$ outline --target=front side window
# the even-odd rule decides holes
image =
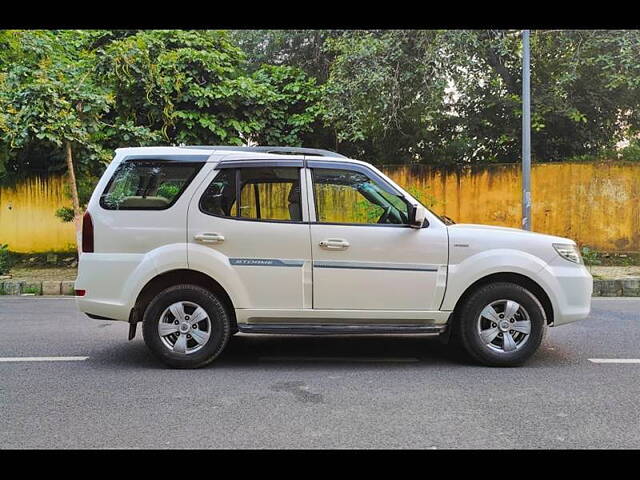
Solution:
[[[398,195],[394,195],[379,187],[377,183],[364,174],[356,171],[337,169],[313,169],[313,185],[316,209],[317,222],[324,223],[367,224],[408,224],[408,206],[404,199]]]
[[[252,168],[222,169],[215,177],[201,198],[200,205],[203,212],[217,216],[234,217],[244,219],[276,221],[302,221],[302,212],[300,186],[300,169],[291,167],[256,167]]]
[[[149,160],[130,160],[122,163],[117,169],[100,199],[100,204],[103,208],[111,210],[143,210],[148,209],[159,210],[168,208],[177,200],[201,168],[203,163]]]

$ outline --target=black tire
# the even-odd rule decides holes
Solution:
[[[482,287],[477,290],[465,301],[457,315],[456,336],[464,350],[476,361],[486,366],[509,367],[521,365],[537,351],[544,338],[547,329],[545,312],[541,304],[535,296],[525,288],[517,284],[506,282],[496,282]],[[485,306],[500,300],[512,300],[520,304],[528,313],[531,326],[529,337],[520,348],[513,351],[496,351],[482,341],[478,328],[478,319]]]
[[[219,356],[228,342],[231,330],[230,316],[223,302],[213,293],[199,286],[186,284],[169,287],[157,294],[148,306],[144,314],[142,331],[145,343],[154,355],[167,365],[173,368],[198,368],[209,364]],[[192,302],[202,307],[207,313],[211,323],[211,332],[209,332],[209,338],[199,350],[189,354],[172,352],[162,341],[157,327],[163,313],[171,304],[183,301]]]

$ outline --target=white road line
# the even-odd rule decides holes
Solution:
[[[268,356],[266,357],[259,357],[258,361],[299,361],[322,362],[360,362],[383,363],[403,363],[418,362],[419,358],[407,357],[401,357],[397,358],[389,357],[315,357],[297,357],[293,356],[289,357]]]
[[[1,298],[4,300],[14,300],[29,299],[52,300],[75,300],[76,296],[50,296],[46,295],[24,294],[19,295],[6,295]]]
[[[603,363],[624,364],[640,364],[640,359],[606,358],[590,358],[589,361],[593,363]]]
[[[0,357],[0,362],[44,362],[67,361],[84,361],[88,359],[88,356],[72,356],[68,357]]]

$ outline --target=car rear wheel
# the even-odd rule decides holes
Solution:
[[[197,368],[209,364],[222,352],[228,341],[230,334],[230,317],[224,305],[215,294],[201,287],[193,285],[177,285],[161,291],[151,302],[145,312],[143,322],[143,336],[146,344],[155,356],[169,366],[176,368]]]
[[[546,330],[546,318],[544,310],[537,298],[525,288],[517,284],[506,282],[497,282],[481,287],[468,298],[460,311],[458,328],[460,341],[466,352],[479,363],[490,366],[514,366],[521,365],[537,351],[544,337]]]

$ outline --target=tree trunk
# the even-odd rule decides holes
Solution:
[[[82,219],[76,180],[74,169],[72,149],[71,142],[65,142],[66,160],[68,171],[70,188],[71,190],[72,200],[74,215],[74,220],[73,220],[76,231],[76,237],[77,239],[82,223]],[[80,253],[80,244],[76,245]]]

